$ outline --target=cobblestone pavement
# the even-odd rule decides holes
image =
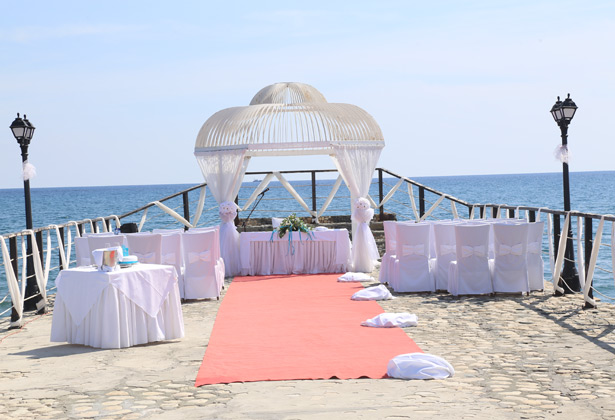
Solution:
[[[210,418],[233,419],[430,419],[434,418],[535,419],[567,418],[600,419],[615,418],[615,307],[604,303],[594,310],[583,310],[581,296],[552,297],[549,290],[523,297],[517,296],[454,297],[444,294],[405,294],[380,303],[386,312],[410,312],[418,315],[420,325],[405,330],[425,352],[443,357],[455,367],[456,373],[453,378],[437,381],[368,380],[287,381],[247,383],[193,387],[194,381],[221,301],[209,300],[185,303],[183,307],[186,329],[185,339],[116,350],[105,350],[49,342],[51,316],[31,317],[23,330],[7,331],[6,324],[0,324],[0,418],[103,419],[201,419]]]

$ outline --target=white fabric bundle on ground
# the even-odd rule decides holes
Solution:
[[[454,375],[454,368],[445,360],[437,356],[421,353],[410,353],[397,356],[390,360],[387,366],[387,376],[400,379],[445,379]]]
[[[338,278],[338,282],[344,282],[365,281],[374,281],[373,277],[366,273],[358,272],[348,272]]]
[[[373,327],[385,328],[396,327],[412,327],[418,325],[418,319],[417,315],[408,313],[382,313],[373,318],[366,320],[361,323],[362,326]]]
[[[393,296],[385,286],[381,284],[381,285],[370,287],[359,291],[352,295],[351,300],[386,300],[393,299]]]

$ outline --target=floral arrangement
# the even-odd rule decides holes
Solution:
[[[299,218],[293,213],[281,221],[280,225],[277,229],[279,238],[282,238],[287,232],[298,231],[308,233],[313,229],[308,226]]]

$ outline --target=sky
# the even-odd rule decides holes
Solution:
[[[579,108],[569,128],[570,171],[614,170],[615,140],[609,115],[615,94],[615,3],[611,1],[352,1],[256,1],[106,1],[102,2],[33,0],[26,2],[3,2],[0,18],[0,113],[6,127],[0,136],[0,188],[22,188],[20,150],[8,127],[20,111],[37,127],[28,153],[38,175],[30,181],[33,188],[42,187],[199,183],[204,180],[193,153],[197,133],[206,119],[223,108],[246,105],[261,88],[277,82],[302,82],[316,87],[330,103],[354,103],[372,115],[381,127],[386,144],[378,165],[406,177],[557,172],[563,167],[552,153],[561,141],[560,132],[549,112],[557,97],[569,93]],[[252,158],[247,171],[335,168],[328,156]]]

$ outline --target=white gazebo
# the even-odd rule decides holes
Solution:
[[[307,84],[290,82],[273,84],[262,89],[255,95],[249,105],[224,109],[211,116],[203,125],[198,134],[195,146],[195,155],[211,192],[220,206],[221,226],[220,232],[222,256],[225,262],[227,276],[239,274],[239,235],[233,223],[238,207],[232,202],[238,193],[250,159],[256,156],[314,155],[330,155],[350,191],[354,207],[352,220],[358,225],[354,230],[351,267],[355,271],[370,272],[379,256],[374,239],[368,224],[373,216],[372,201],[367,200],[372,177],[384,143],[382,132],[374,118],[361,108],[350,104],[328,103],[323,95],[315,88]],[[308,212],[317,218],[285,179],[275,174],[282,183]],[[262,181],[249,202],[269,183],[271,176]]]

